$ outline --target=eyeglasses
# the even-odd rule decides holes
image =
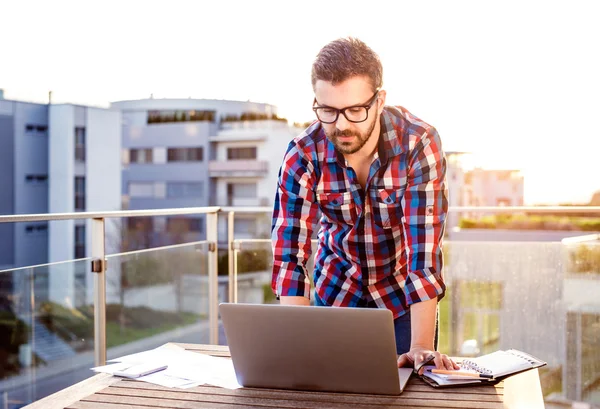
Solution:
[[[326,106],[317,106],[312,108],[321,123],[330,124],[335,123],[338,119],[341,112],[349,122],[356,123],[360,123],[366,121],[368,118],[368,113],[370,109],[377,100],[379,90],[378,88],[372,98],[364,105],[357,105],[340,109],[338,109]],[[317,104],[316,97],[313,104]]]

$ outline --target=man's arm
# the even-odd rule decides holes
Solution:
[[[297,139],[289,145],[280,170],[273,214],[272,236],[273,250],[273,262],[272,289],[280,298],[282,304],[308,305],[310,294],[310,282],[306,266],[308,260],[312,252],[311,239],[313,228],[317,217],[318,205],[315,198],[314,189],[317,179],[314,167],[311,161],[298,145]]]
[[[435,352],[434,339],[438,299],[444,296],[445,288],[442,273],[443,260],[442,255],[442,243],[448,206],[446,179],[446,164],[438,133],[434,128],[430,128],[422,135],[411,135],[410,145],[414,147],[409,154],[409,170],[407,186],[402,202],[404,214],[403,225],[406,240],[407,268],[408,272],[404,288],[405,297],[411,313],[411,347],[409,352],[400,356],[398,363],[400,367],[409,364],[416,366],[432,357],[436,366],[445,369],[458,369],[457,365],[445,355]]]
[[[432,351],[435,350],[434,346],[435,328],[437,305],[437,297],[429,300],[416,303],[411,305],[410,311],[411,317],[411,349],[420,349]]]
[[[285,305],[292,305],[309,306],[310,304],[309,298],[302,296],[281,296],[280,299],[280,304]]]

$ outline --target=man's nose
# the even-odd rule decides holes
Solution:
[[[344,131],[350,128],[351,124],[347,119],[342,113],[340,113],[336,122],[336,128],[340,131]]]

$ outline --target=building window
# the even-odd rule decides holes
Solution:
[[[26,175],[25,180],[26,178],[26,182],[31,183],[39,183],[46,182],[48,178],[48,176],[47,175],[37,174],[28,174],[30,175]]]
[[[257,198],[258,194],[257,183],[239,183],[231,184],[231,183],[227,185],[227,189],[228,197],[235,199],[242,199]]]
[[[151,198],[155,196],[155,187],[154,183],[150,182],[129,182],[129,197],[147,198]]]
[[[167,220],[167,231],[172,234],[180,234],[189,232],[198,233],[202,233],[203,229],[203,220],[199,218],[177,217],[169,217]]]
[[[227,160],[252,160],[257,158],[257,147],[244,147],[242,148],[227,148]]]
[[[25,132],[31,134],[35,133],[45,135],[48,129],[48,125],[32,124],[26,124],[25,127]]]
[[[203,161],[203,147],[198,147],[196,148],[168,148],[167,155],[167,161],[170,162],[193,161]]]
[[[75,198],[74,196],[75,203],[74,208],[75,206],[75,211],[85,211],[85,188],[86,190],[85,183],[85,177],[79,176],[75,176]]]
[[[203,182],[167,182],[166,187],[166,192],[167,198],[185,198],[183,199],[202,198],[203,196]]]
[[[214,122],[215,116],[215,111],[197,110],[152,110],[148,111],[147,124],[162,123],[187,122]]]
[[[136,163],[140,164],[147,163],[153,163],[153,152],[151,148],[145,148],[143,149],[130,149],[130,155],[129,159],[130,163]]]
[[[84,258],[86,257],[85,252],[86,252],[85,243],[85,225],[76,225],[75,228],[75,235],[74,240],[75,238],[74,258],[77,259]]]
[[[86,129],[83,127],[75,127],[75,161],[85,161],[85,156],[86,134]]]
[[[25,232],[28,234],[39,233],[46,232],[48,229],[48,225],[47,223],[44,223],[40,224],[29,224],[25,226]]]

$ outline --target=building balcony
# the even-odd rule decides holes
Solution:
[[[257,160],[231,160],[227,161],[209,161],[209,173],[210,177],[263,177],[267,175],[269,170],[269,165],[267,161]]]

